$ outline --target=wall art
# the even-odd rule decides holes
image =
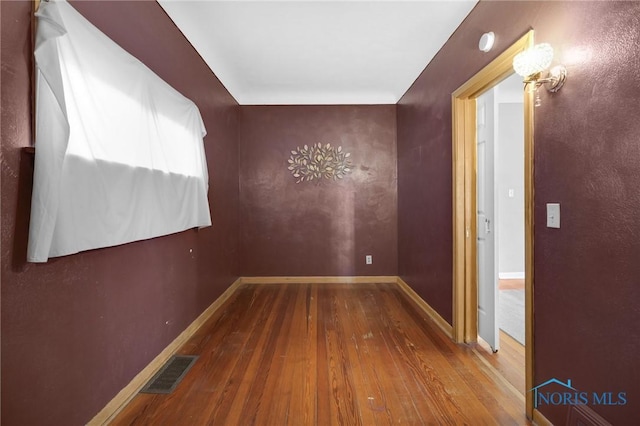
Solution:
[[[341,146],[335,147],[328,143],[324,145],[320,143],[309,146],[305,144],[302,148],[298,147],[294,150],[291,150],[291,155],[288,161],[288,169],[296,180],[296,183],[315,181],[319,184],[322,179],[335,180],[342,179],[352,171],[352,164],[349,158],[351,154],[344,151]]]

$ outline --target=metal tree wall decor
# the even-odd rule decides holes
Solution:
[[[315,180],[319,183],[323,179],[336,180],[341,179],[351,171],[350,153],[344,152],[341,146],[335,147],[328,143],[325,145],[318,143],[310,146],[305,145],[301,148],[299,147],[291,151],[291,155],[288,161],[289,164],[288,169],[296,180],[296,183]]]

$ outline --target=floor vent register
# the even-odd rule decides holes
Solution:
[[[181,355],[173,355],[167,362],[151,379],[140,391],[140,393],[167,394],[171,393],[182,380],[191,367],[195,362],[199,356]]]

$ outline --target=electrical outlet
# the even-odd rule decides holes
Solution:
[[[365,261],[367,265],[371,265],[372,263],[372,255],[366,255],[365,260]]]

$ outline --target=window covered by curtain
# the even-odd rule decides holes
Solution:
[[[206,131],[197,106],[172,88],[138,60],[130,55],[97,29],[64,0],[42,2],[37,14],[38,20],[35,54],[36,62],[36,154],[28,253],[28,261],[45,263],[49,257],[62,256],[85,250],[116,245],[182,231],[186,229],[211,225],[207,196],[208,176],[203,141]]]

